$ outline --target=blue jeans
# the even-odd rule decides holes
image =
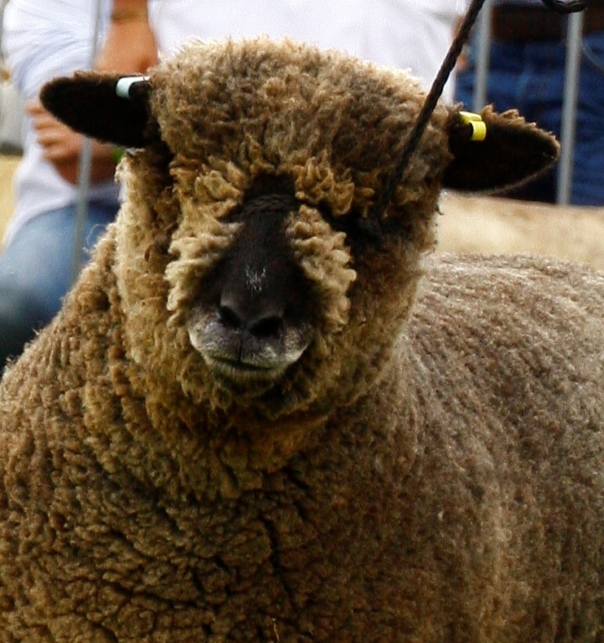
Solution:
[[[26,343],[34,337],[35,331],[46,325],[60,309],[62,299],[71,286],[74,251],[73,247],[76,230],[75,205],[41,214],[26,223],[19,230],[0,256],[0,374],[8,357],[18,357]],[[80,253],[81,262],[85,262],[89,255],[89,251],[105,228],[115,217],[118,206],[101,203],[90,203],[84,231],[84,245]]]
[[[553,132],[560,138],[563,101],[566,51],[565,42],[534,42],[528,43],[502,42],[497,40],[492,43],[487,92],[488,103],[493,103],[498,112],[515,107],[529,121],[534,121],[542,128]],[[576,132],[571,203],[578,205],[604,205],[604,31],[584,36],[578,93]],[[556,168],[539,179],[512,192],[509,196],[553,203],[556,198]],[[473,104],[475,48],[471,45],[468,68],[457,75],[456,98],[471,109]]]

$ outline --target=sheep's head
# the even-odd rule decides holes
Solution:
[[[379,68],[334,52],[325,52],[288,42],[261,40],[191,45],[124,90],[117,77],[89,74],[53,81],[43,92],[44,105],[74,128],[99,139],[134,148],[124,164],[128,195],[116,229],[118,255],[117,276],[133,358],[165,379],[175,381],[197,401],[210,395],[215,405],[253,405],[272,415],[331,405],[336,397],[347,399],[375,383],[408,313],[420,273],[420,256],[434,245],[434,218],[441,186],[486,190],[516,183],[548,166],[556,157],[556,141],[513,113],[498,115],[485,110],[486,140],[472,141],[472,129],[457,108],[439,105],[386,211],[376,215],[371,208],[395,163],[425,97],[418,84],[403,73]]]

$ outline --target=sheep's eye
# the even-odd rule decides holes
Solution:
[[[292,211],[297,211],[300,204],[294,197],[288,194],[274,193],[255,196],[251,198],[246,199],[243,204],[231,211],[224,219],[226,223],[241,223],[253,216],[263,211],[270,212],[280,212],[283,219]]]
[[[353,211],[350,212],[344,216],[337,217],[322,208],[322,214],[325,219],[333,229],[345,233],[351,245],[355,248],[361,248],[370,245],[378,245],[383,242],[388,234],[396,231],[396,227],[390,222],[386,222],[378,221],[372,218],[363,217],[359,214]]]

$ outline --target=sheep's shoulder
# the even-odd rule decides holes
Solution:
[[[425,402],[425,423],[433,439],[449,441],[451,448],[469,449],[470,442],[479,443],[503,462],[513,452],[527,463],[549,463],[558,474],[568,469],[568,476],[576,477],[571,464],[579,459],[597,466],[604,457],[604,323],[604,274],[571,264],[533,257],[501,258],[451,257],[432,260],[427,267],[426,279],[409,323],[408,334],[417,373],[415,385]]]

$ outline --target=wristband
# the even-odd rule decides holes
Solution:
[[[111,14],[111,21],[116,22],[122,22],[142,20],[147,21],[148,19],[148,12],[146,6],[145,8],[139,7],[141,8],[134,8],[114,9]]]

